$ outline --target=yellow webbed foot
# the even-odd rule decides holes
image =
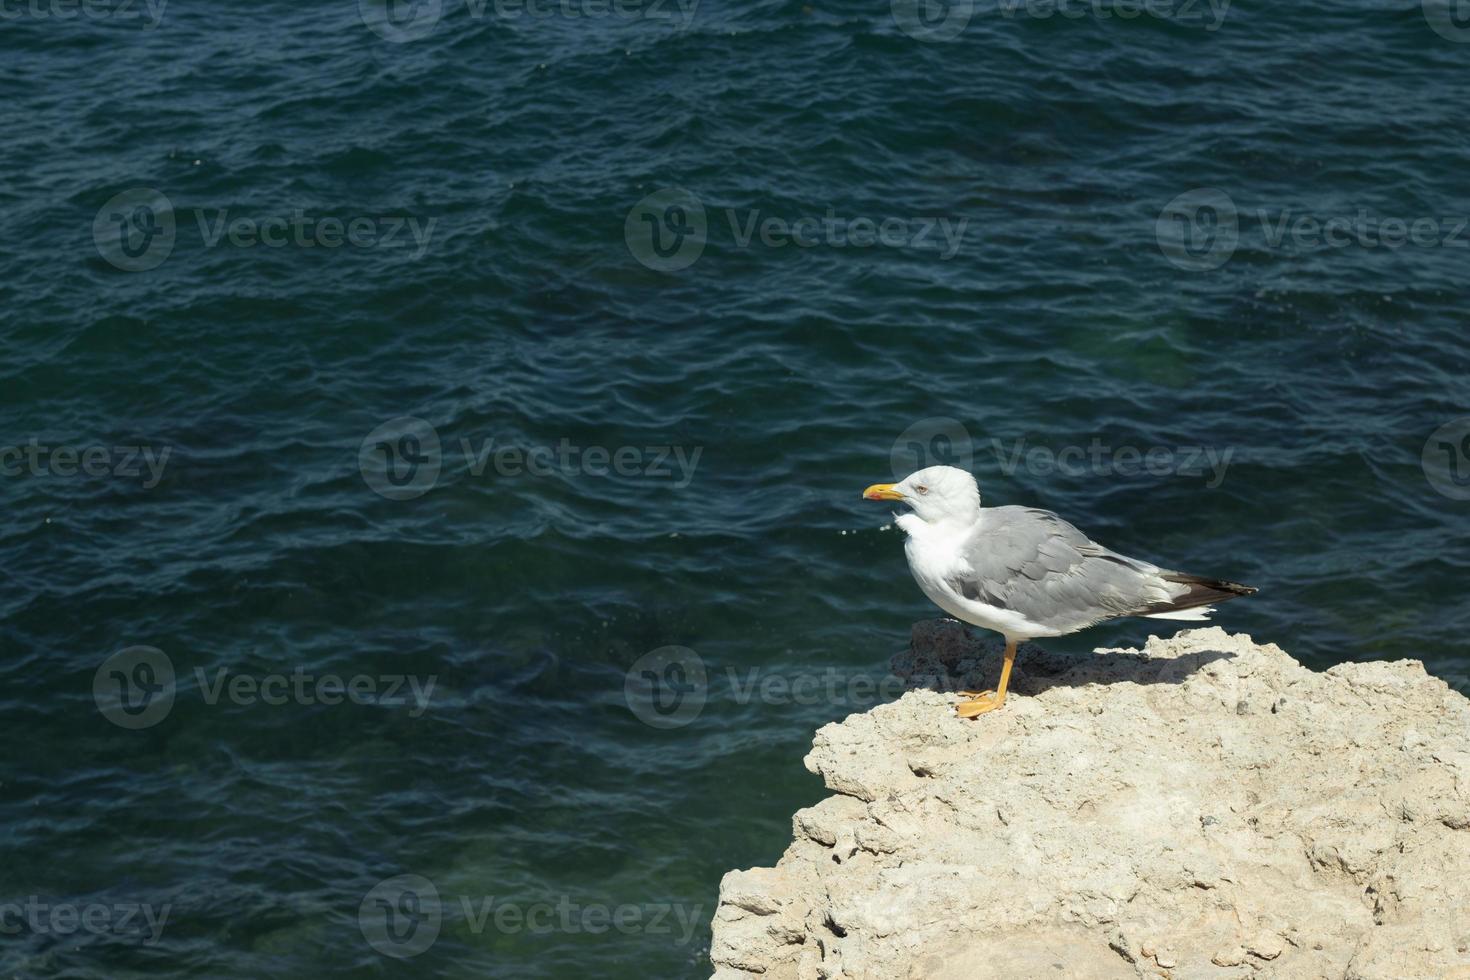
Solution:
[[[958,693],[967,699],[956,704],[955,709],[958,717],[970,719],[997,709],[1004,704],[1011,671],[1017,648],[1017,640],[1008,636],[1004,654],[1004,661],[997,691],[972,692],[964,691]]]
[[[962,701],[955,705],[956,714],[962,718],[972,719],[981,715],[997,709],[1004,704],[1005,698],[987,692],[982,695],[971,700]]]

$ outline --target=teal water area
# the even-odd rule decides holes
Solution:
[[[1259,595],[1221,607],[1215,623],[1281,645],[1308,664],[1413,657],[1465,692],[1470,386],[1466,349],[1466,48],[1457,22],[1413,3],[1338,3],[1067,7],[769,2],[555,6],[264,2],[121,10],[18,6],[0,28],[0,202],[0,720],[0,969],[16,977],[707,977],[709,924],[724,870],[774,863],[789,840],[791,814],[824,794],[800,763],[816,727],[893,695],[878,685],[912,622],[935,614],[909,577],[887,508],[859,494],[922,459],[971,466],[988,502],[1053,508],[1117,551],[1258,586]],[[1050,642],[1071,649],[1136,644],[1175,625],[1133,619]]]

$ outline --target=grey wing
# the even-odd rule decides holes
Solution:
[[[983,509],[980,524],[961,550],[968,567],[947,580],[949,585],[968,598],[1020,613],[1032,622],[1064,634],[1103,620],[1120,616],[1145,614],[1171,602],[1182,589],[1162,577],[1167,573],[1150,563],[1121,556],[1095,543],[1075,527],[1050,511],[1013,506]]]

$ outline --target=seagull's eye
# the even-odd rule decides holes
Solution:
[[[928,493],[928,489],[927,486],[919,485],[915,485],[915,491],[921,495],[924,495]]]

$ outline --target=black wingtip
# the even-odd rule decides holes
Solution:
[[[1166,580],[1189,586],[1193,589],[1207,590],[1222,594],[1226,597],[1250,595],[1257,593],[1258,588],[1225,580],[1215,579],[1180,573],[1165,576]]]

